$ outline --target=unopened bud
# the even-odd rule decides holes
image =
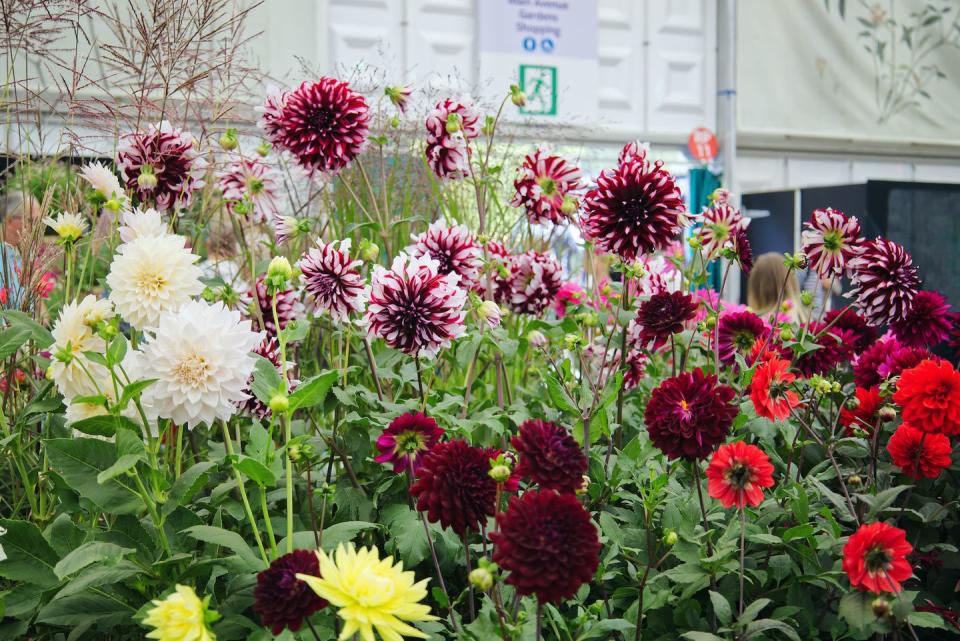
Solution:
[[[889,405],[885,405],[879,409],[878,415],[881,420],[885,422],[889,422],[895,420],[897,413],[894,407]]]
[[[589,475],[583,475],[580,487],[576,490],[575,494],[583,494],[587,493],[591,481]]]
[[[717,320],[716,321],[716,316],[712,315],[708,316],[705,320],[706,325],[708,329],[712,329],[716,326]]]
[[[123,206],[123,201],[117,198],[111,198],[104,203],[104,208],[115,213],[120,211]]]
[[[269,404],[271,411],[279,413],[286,412],[289,408],[289,400],[287,394],[276,394],[270,399]]]
[[[669,546],[673,546],[678,542],[679,538],[677,533],[672,530],[668,530],[663,538],[664,543]]]
[[[803,305],[808,307],[812,305],[813,299],[813,295],[807,291],[803,291],[801,294],[801,301]]]
[[[237,134],[237,130],[234,128],[229,128],[220,136],[219,141],[220,147],[226,151],[231,151],[237,148],[239,144]]]
[[[582,344],[582,337],[577,334],[570,333],[564,336],[564,343],[567,350],[573,351],[578,349]]]
[[[288,456],[291,461],[296,462],[301,458],[301,453],[300,446],[295,443],[288,446],[287,451]]]
[[[862,485],[863,481],[862,477],[856,474],[848,476],[848,481],[850,485],[854,486],[858,486]]]
[[[564,197],[561,207],[561,212],[565,215],[570,216],[576,213],[579,208],[579,201],[574,197],[568,195]]]
[[[395,129],[399,127],[401,123],[400,119],[398,117],[394,116],[390,118],[389,123],[391,128]]]
[[[886,618],[890,613],[890,603],[884,597],[878,597],[872,601],[871,606],[874,615],[878,618]]]
[[[141,166],[141,170],[137,180],[138,187],[144,190],[152,190],[157,187],[158,181],[152,166],[148,165]]]
[[[288,259],[283,256],[275,256],[269,264],[267,272],[268,277],[275,281],[280,280],[285,281],[290,279],[293,274],[293,269]]]
[[[380,251],[378,244],[373,243],[366,239],[360,241],[359,250],[359,254],[361,259],[366,262],[371,263],[375,262],[378,258]]]
[[[517,84],[512,84],[510,87],[510,94],[511,100],[514,105],[518,107],[524,107],[526,104],[526,95]]]
[[[256,153],[262,157],[266,157],[269,153],[271,149],[271,144],[267,142],[264,142],[258,145],[256,149]]]
[[[692,236],[688,239],[688,243],[690,247],[696,249],[701,246],[701,242],[698,236]]]
[[[501,308],[493,301],[485,300],[478,306],[477,311],[478,315],[491,329],[499,326],[501,321]]]
[[[494,578],[490,570],[484,567],[479,567],[472,570],[469,574],[469,581],[471,585],[482,591],[487,591],[493,586]]]
[[[541,332],[537,330],[532,330],[527,333],[527,339],[529,343],[533,346],[537,348],[541,348],[547,345],[548,341],[547,337]]]
[[[794,333],[791,327],[784,327],[780,330],[779,335],[780,339],[784,341],[789,341],[794,339]]]
[[[459,132],[461,129],[460,120],[460,116],[455,113],[449,113],[446,121],[445,128],[447,133],[452,134]]]
[[[510,468],[506,465],[493,465],[487,474],[498,484],[506,483],[510,479],[511,473]]]

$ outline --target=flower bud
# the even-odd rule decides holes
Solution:
[[[283,256],[276,256],[271,261],[268,267],[267,274],[270,279],[288,281],[293,275],[293,269],[288,259]]]
[[[445,127],[447,134],[452,134],[460,132],[461,128],[460,121],[460,116],[455,113],[449,113]]]
[[[524,107],[526,104],[526,95],[517,84],[512,84],[510,87],[510,97],[513,104],[518,107]]]
[[[289,400],[287,395],[283,393],[279,393],[270,398],[269,405],[271,412],[286,412],[289,408]]]
[[[813,295],[807,291],[803,291],[801,294],[801,301],[804,306],[808,307],[812,305],[813,301]]]
[[[137,179],[138,187],[145,190],[152,190],[156,188],[158,181],[152,166],[148,165],[143,165],[140,170],[140,173]]]
[[[491,329],[499,326],[501,321],[501,308],[493,301],[485,300],[478,306],[477,311],[478,315]]]
[[[717,322],[715,315],[709,315],[705,320],[706,325],[708,329],[712,329],[716,326]]]
[[[123,201],[118,198],[111,198],[104,203],[104,208],[115,213],[119,212],[123,207]]]
[[[299,444],[294,443],[287,446],[287,452],[288,456],[291,461],[296,462],[301,458],[301,450]]]
[[[257,154],[262,157],[266,157],[269,153],[271,148],[271,144],[267,142],[264,142],[257,146],[256,151]]]
[[[794,336],[793,330],[789,326],[785,326],[780,330],[779,335],[780,339],[784,341],[789,341],[793,340]]]
[[[696,249],[701,246],[701,242],[698,236],[692,236],[688,239],[688,243],[690,247]]]
[[[481,127],[481,131],[484,135],[489,136],[493,135],[495,128],[495,119],[491,116],[487,115],[485,119],[483,126]]]
[[[859,407],[861,403],[859,399],[855,396],[848,399],[846,403],[847,408],[851,409],[855,409]]]
[[[399,108],[401,112],[405,112],[409,99],[412,93],[412,87],[408,85],[406,86],[386,86],[384,92],[393,105]]]
[[[592,312],[584,312],[577,314],[577,319],[581,322],[584,327],[596,327],[600,325],[599,317],[596,313]]]
[[[547,346],[548,341],[547,337],[541,332],[537,330],[532,330],[527,333],[527,339],[530,344],[536,348],[541,348]]]
[[[862,477],[856,474],[848,476],[848,483],[853,486],[858,486],[862,485],[863,481]]]
[[[564,344],[566,349],[570,351],[574,351],[581,347],[582,343],[582,337],[577,334],[569,333],[564,336]]]
[[[571,216],[577,212],[579,208],[579,201],[574,197],[566,194],[561,205],[561,212],[567,216]]]
[[[879,409],[878,415],[881,420],[885,422],[890,422],[896,419],[897,413],[895,408],[889,405],[885,405]]]
[[[400,126],[401,122],[399,118],[395,116],[394,116],[390,118],[389,123],[390,127],[394,129],[398,128]]]
[[[666,545],[671,546],[675,545],[679,539],[678,534],[672,530],[668,530],[663,537],[663,541]]]
[[[237,134],[237,130],[234,128],[229,128],[219,137],[219,143],[222,149],[226,151],[231,151],[237,148],[239,144]]]
[[[886,618],[890,613],[890,603],[884,597],[878,597],[872,601],[871,606],[874,615],[878,618]]]
[[[469,574],[469,581],[471,585],[484,592],[489,590],[493,586],[494,578],[490,570],[485,567],[479,567],[472,570]]]
[[[575,494],[584,494],[588,491],[591,480],[589,475],[583,474],[582,481],[580,487],[576,490]]]
[[[359,245],[359,255],[362,260],[369,263],[375,262],[378,258],[380,250],[379,246],[377,244],[373,243],[366,239],[362,239]]]

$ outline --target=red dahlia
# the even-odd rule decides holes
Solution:
[[[913,427],[907,423],[902,423],[891,437],[887,445],[887,450],[890,454],[894,464],[901,468],[902,473],[913,479],[930,478],[937,478],[943,470],[950,467],[952,447],[949,437],[939,433],[927,433]]]
[[[815,337],[814,342],[818,347],[799,356],[794,363],[795,369],[804,377],[808,377],[818,374],[823,374],[831,370],[840,363],[845,361],[852,355],[853,345],[856,339],[854,335],[846,330],[835,326],[829,328],[825,322],[812,321],[806,324],[806,331],[810,336]]]
[[[759,448],[741,441],[737,441],[732,443],[721,445],[714,453],[706,470],[708,481],[708,492],[711,497],[720,500],[723,506],[728,508],[735,505],[739,508],[749,505],[755,507],[763,501],[763,488],[773,487],[773,473],[774,469],[767,455]]]
[[[902,529],[880,522],[863,524],[848,540],[843,551],[842,569],[846,572],[853,587],[879,594],[883,592],[899,592],[901,588],[900,582],[904,581],[912,576],[912,568],[906,557],[914,550],[906,538],[906,534]]]
[[[589,515],[573,494],[559,494],[549,490],[527,492],[521,497],[511,497],[507,510],[497,516],[497,531],[490,534],[493,545],[493,561],[510,572],[505,582],[515,587],[519,595],[535,595],[540,603],[558,603],[573,596],[581,585],[592,580],[599,564],[600,540]]]
[[[740,210],[724,201],[717,202],[710,206],[703,209],[702,223],[697,232],[705,256],[709,257],[715,252],[724,247],[729,243],[733,241],[734,235],[745,231],[749,223],[749,219],[745,219],[741,214]]]
[[[278,209],[277,197],[278,185],[274,170],[262,160],[237,157],[229,162],[218,174],[218,182],[228,211],[233,214],[242,215],[253,222],[262,223],[273,217]]]
[[[863,251],[865,241],[860,235],[860,226],[856,217],[847,217],[842,211],[829,208],[814,210],[810,221],[805,223],[805,229],[802,234],[802,249],[809,262],[810,268],[815,270],[823,278],[830,278],[850,273],[851,261]]]
[[[449,228],[443,220],[432,222],[424,233],[412,236],[413,243],[405,250],[413,257],[428,256],[437,261],[439,274],[455,273],[460,277],[459,284],[461,288],[470,289],[478,284],[480,271],[483,264],[483,249],[465,225],[455,225]]]
[[[466,177],[470,175],[468,141],[480,135],[480,113],[470,101],[459,101],[452,99],[446,99],[437,103],[434,109],[427,116],[425,124],[427,131],[426,157],[429,165],[436,175],[441,178],[457,179]]]
[[[294,632],[298,631],[303,624],[304,620],[327,605],[306,583],[296,578],[297,573],[320,577],[319,561],[316,552],[299,549],[284,555],[274,560],[269,567],[257,574],[257,584],[254,590],[254,600],[253,609],[259,617],[262,625],[271,629],[272,635],[279,635],[285,627]]]
[[[541,315],[556,296],[562,284],[562,268],[556,258],[532,250],[513,257],[510,268],[511,274],[509,281],[510,291],[508,303],[514,312],[535,315]]]
[[[789,416],[790,410],[799,404],[798,395],[788,387],[795,381],[795,376],[788,371],[790,365],[788,361],[775,357],[770,357],[758,366],[753,376],[750,387],[750,395],[757,415],[772,420],[783,420]]]
[[[438,262],[426,255],[415,259],[401,252],[395,259],[390,270],[378,265],[374,267],[369,302],[365,318],[370,336],[380,336],[390,346],[411,355],[433,356],[441,349],[449,346],[452,340],[462,335],[465,330],[463,309],[467,293],[458,286],[459,278],[457,274],[440,274]]]
[[[904,318],[890,322],[890,327],[895,337],[904,345],[917,348],[932,347],[949,338],[952,327],[950,313],[950,307],[943,295],[935,291],[919,291],[914,297],[909,309]]]
[[[903,420],[926,432],[950,435],[960,433],[960,375],[949,362],[926,360],[915,367],[902,372],[898,381],[894,401],[901,406]]]
[[[551,489],[563,493],[574,493],[582,484],[584,475],[587,471],[588,463],[581,449],[568,431],[552,422],[535,419],[523,421],[519,428],[519,434],[510,440],[519,455],[519,462],[515,473],[522,478],[528,478],[539,485],[540,489]]]
[[[663,166],[662,161],[650,162],[645,152],[641,151],[617,168],[603,171],[597,180],[597,187],[588,192],[585,197],[581,222],[584,233],[600,251],[615,254],[630,262],[642,255],[668,247],[681,231],[684,221],[685,207],[683,198],[674,178]]]
[[[841,425],[845,426],[847,435],[853,435],[855,429],[865,432],[869,435],[873,433],[879,422],[879,411],[883,404],[878,386],[868,388],[857,387],[855,391],[855,397],[858,403],[855,408],[842,408],[839,420]]]
[[[511,206],[524,207],[528,221],[533,224],[560,223],[566,220],[569,212],[564,210],[565,203],[575,211],[578,203],[571,193],[583,187],[579,168],[567,160],[551,154],[542,147],[527,155],[523,163],[518,169],[514,185],[516,191]]]
[[[692,296],[683,292],[665,292],[655,294],[641,304],[636,317],[637,323],[640,327],[639,338],[640,344],[653,350],[657,349],[670,339],[675,334],[683,331],[685,323],[693,319],[696,315],[697,305]]]
[[[193,134],[183,132],[164,121],[158,126],[151,125],[146,132],[128,134],[121,139],[117,154],[117,165],[120,170],[126,188],[136,194],[138,200],[142,203],[152,203],[162,212],[174,207],[185,208],[190,205],[193,191],[200,189],[204,184],[202,177],[203,161],[197,155]]]
[[[409,412],[396,417],[375,442],[380,454],[374,459],[378,462],[391,465],[396,473],[411,471],[415,473],[419,467],[423,456],[438,443],[444,432],[433,418],[427,416],[421,412]]]
[[[364,97],[350,88],[349,83],[323,76],[316,82],[304,82],[296,89],[284,95],[279,115],[274,124],[275,143],[292,154],[303,169],[309,173],[318,171],[337,172],[351,162],[364,149],[369,131],[369,108]]]
[[[427,514],[428,520],[450,528],[459,535],[464,535],[469,530],[477,531],[495,513],[496,483],[489,475],[491,458],[496,456],[491,451],[471,446],[463,440],[454,440],[437,444],[421,458],[415,481],[410,488],[410,493],[416,500],[416,509]]]
[[[356,314],[362,311],[366,293],[366,287],[360,268],[362,262],[358,260],[351,260],[349,252],[351,243],[350,238],[338,242],[326,243],[318,240],[316,246],[309,249],[302,256],[299,265],[305,290],[313,297],[316,309],[329,313],[334,320],[347,321],[350,314]]]
[[[913,264],[910,256],[901,245],[879,237],[865,245],[865,250],[850,262],[853,272],[853,288],[849,294],[855,297],[855,303],[870,324],[879,325],[894,321],[901,321],[905,319],[920,282],[917,274],[918,268]]]
[[[754,262],[754,258],[751,245],[748,238],[746,231],[742,229],[737,229],[732,236],[732,247],[736,255],[739,264],[744,273],[749,273],[753,266]]]
[[[266,332],[269,337],[276,337],[278,332],[272,306],[273,297],[269,292],[264,276],[260,275],[257,280],[254,293],[245,292],[242,299],[249,312],[250,318]],[[276,319],[279,323],[280,330],[285,328],[290,321],[304,318],[304,306],[300,299],[300,292],[290,287],[276,293]]]
[[[685,372],[663,381],[652,393],[645,411],[646,428],[653,443],[670,459],[683,458],[689,460],[703,459],[720,443],[725,439],[738,409],[731,403],[736,393],[729,386],[718,384],[716,376],[704,374],[698,367],[692,372]]]
[[[878,332],[876,328],[868,324],[864,318],[851,307],[827,311],[823,318],[823,325],[849,332],[848,337],[853,339],[852,349],[854,354],[860,354],[874,343],[878,337]]]
[[[756,341],[766,337],[769,329],[760,317],[749,311],[740,311],[738,312],[722,312],[720,315],[718,332],[719,344],[719,359],[725,364],[734,364],[738,353],[746,359],[753,349]]]

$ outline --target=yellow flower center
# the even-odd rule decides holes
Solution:
[[[355,597],[358,605],[364,608],[376,608],[392,599],[394,592],[394,583],[387,577],[378,575],[373,572],[365,572],[362,580],[358,581]]]
[[[142,270],[138,275],[136,282],[139,290],[144,296],[155,297],[167,287],[169,282],[163,275],[154,271]]]
[[[195,387],[198,386],[207,379],[210,373],[210,366],[203,356],[192,354],[179,362],[174,368],[173,374],[177,381],[183,384]]]

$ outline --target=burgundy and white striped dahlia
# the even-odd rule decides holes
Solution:
[[[643,254],[666,248],[681,231],[685,221],[685,205],[679,188],[673,176],[663,168],[662,161],[650,161],[642,151],[613,170],[606,170],[597,178],[597,186],[586,194],[581,222],[586,237],[594,242],[598,250],[615,254],[624,260],[631,261]]]
[[[425,124],[427,131],[426,157],[429,165],[436,175],[441,178],[457,179],[469,176],[469,158],[468,141],[478,136],[480,132],[480,112],[471,101],[465,99],[460,101],[449,98],[439,102],[427,116]]]
[[[283,244],[290,238],[294,237],[309,228],[309,224],[295,217],[283,215],[275,211],[272,219],[275,237],[277,244]]]
[[[901,245],[880,237],[865,244],[865,250],[851,261],[853,273],[853,287],[848,296],[855,297],[855,305],[871,325],[880,325],[892,321],[901,321],[905,319],[920,283],[917,267],[913,264],[910,256]]]
[[[437,261],[440,274],[456,273],[460,278],[459,285],[465,289],[473,288],[479,281],[480,270],[483,265],[483,249],[465,225],[455,225],[449,228],[443,220],[432,222],[425,232],[411,236],[413,243],[405,249],[411,257],[428,256]]]
[[[273,131],[275,143],[292,154],[307,173],[322,172],[337,172],[350,163],[364,149],[369,131],[369,108],[364,97],[350,88],[349,83],[328,77],[324,77],[315,82],[304,82],[296,89],[288,93],[283,101],[274,103],[273,108],[279,108],[279,114],[268,120],[266,110],[262,122],[266,120],[268,138]]]
[[[508,303],[514,312],[539,315],[551,304],[562,284],[562,267],[555,258],[535,251],[529,251],[514,257],[511,262],[510,295]]]
[[[507,304],[510,298],[510,285],[511,267],[514,257],[504,244],[498,241],[490,240],[484,245],[487,261],[486,270],[481,275],[480,280],[474,291],[482,297],[488,297],[488,280],[490,281],[489,288],[492,299],[498,303]]]
[[[705,255],[709,256],[714,252],[724,247],[728,242],[732,243],[735,235],[746,230],[749,223],[749,219],[744,218],[739,210],[726,202],[719,202],[703,209],[702,224],[698,230],[698,236]]]
[[[528,219],[532,224],[559,223],[566,220],[567,214],[564,210],[564,204],[569,197],[575,209],[576,201],[571,194],[582,187],[582,174],[579,167],[565,159],[555,155],[550,155],[544,148],[539,148],[532,153],[527,155],[523,163],[518,169],[514,185],[516,191],[510,205],[524,208]]]
[[[369,335],[383,338],[388,345],[411,355],[432,356],[464,333],[466,292],[459,287],[459,277],[456,273],[440,274],[438,262],[428,256],[413,257],[401,252],[394,260],[390,270],[378,265],[374,267],[370,297],[365,317]]]
[[[147,131],[128,134],[121,139],[117,154],[117,163],[126,189],[135,194],[140,203],[153,203],[157,210],[165,211],[175,206],[188,207],[194,191],[203,187],[202,172],[204,161],[197,156],[196,141],[192,134],[183,132],[164,121],[158,125],[151,125]]]
[[[218,181],[228,211],[234,214],[241,214],[257,223],[262,223],[271,218],[278,210],[277,194],[278,182],[273,168],[261,160],[254,158],[235,157],[218,174]]]
[[[829,208],[814,210],[810,221],[806,222],[802,237],[803,251],[807,258],[810,266],[824,279],[836,276],[849,275],[851,271],[851,261],[864,251],[864,240],[860,235],[860,226],[856,217],[847,217],[842,211]]]
[[[242,299],[252,320],[271,337],[277,336],[278,331],[272,308],[272,297],[265,282],[265,278],[262,274],[256,281],[255,293],[245,292]],[[304,306],[300,299],[300,292],[289,287],[284,290],[277,292],[276,317],[280,329],[285,328],[290,321],[302,319],[305,314]]]
[[[275,88],[269,88],[263,105],[259,109],[262,113],[257,125],[263,130],[265,135],[270,142],[275,145],[281,145],[283,131],[282,124],[282,112],[290,92],[285,90],[279,90]]]
[[[639,156],[644,157],[649,154],[650,150],[649,144],[634,140],[625,144],[618,157],[618,165],[622,165],[628,161],[633,159]]]
[[[318,241],[315,247],[308,249],[301,258],[299,265],[302,275],[302,281],[306,290],[314,299],[316,309],[329,313],[334,320],[347,321],[350,314],[357,314],[363,310],[367,290],[360,268],[362,261],[350,259],[350,238],[338,242],[326,243]]]

